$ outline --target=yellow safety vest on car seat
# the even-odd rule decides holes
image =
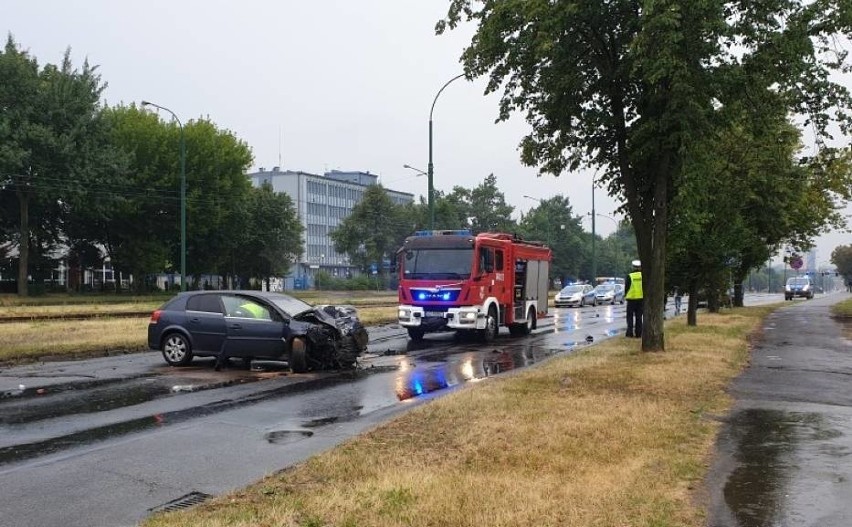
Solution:
[[[630,288],[627,293],[625,297],[626,300],[632,300],[643,299],[642,276],[641,271],[637,271],[629,274],[631,282]]]

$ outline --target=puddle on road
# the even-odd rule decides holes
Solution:
[[[102,412],[136,405],[173,395],[256,382],[269,377],[266,372],[233,371],[209,376],[202,372],[188,371],[186,376],[164,375],[150,375],[136,378],[82,383],[55,386],[40,390],[28,389],[20,396],[3,400],[0,413],[0,425],[19,425],[59,417]]]
[[[760,409],[751,409],[736,413],[730,425],[735,450],[733,454],[739,465],[729,475],[723,491],[725,502],[736,519],[738,527],[763,527],[771,525],[779,525],[786,512],[784,508],[792,474],[799,464],[809,462],[801,457],[801,447],[808,442],[827,441],[840,436],[841,432],[831,427],[820,413],[797,413]],[[800,458],[794,460],[794,451]],[[848,455],[846,451],[837,455]]]
[[[217,401],[205,405],[152,415],[115,423],[40,441],[4,447],[0,448],[0,465],[34,458],[58,452],[70,448],[88,445],[132,433],[148,430],[167,425],[171,425],[197,418],[211,415],[242,406],[258,403],[286,395],[314,390],[350,381],[353,375],[363,375],[367,373],[353,373],[347,376],[325,377],[306,381],[296,384],[291,384],[253,394],[242,398]]]
[[[329,415],[314,418],[302,423],[302,426],[306,428],[315,428],[335,423],[346,422],[354,420],[361,416],[361,411],[363,410],[363,406],[358,405],[350,407],[337,409],[338,410],[323,408],[324,412],[329,412],[333,415]]]
[[[398,400],[403,401],[469,382],[475,382],[504,372],[529,366],[558,353],[565,353],[573,349],[573,345],[566,344],[567,349],[550,349],[527,343],[504,347],[502,352],[496,349],[491,352],[471,352],[459,354],[440,354],[419,357],[420,364],[416,366],[411,362],[406,360],[402,361],[395,383],[395,389]]]
[[[287,444],[296,442],[313,436],[313,431],[307,430],[277,430],[268,432],[264,435],[264,439],[271,444]]]

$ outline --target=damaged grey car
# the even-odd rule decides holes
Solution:
[[[313,370],[340,369],[354,369],[358,358],[366,349],[369,335],[352,307],[326,305],[314,306],[282,293],[237,290],[239,291],[198,291],[181,293],[153,312],[148,326],[148,347],[161,351],[164,359],[170,366],[186,366],[197,356],[216,357],[217,370],[231,358],[240,358],[247,368],[253,359],[286,361],[293,372],[301,373]]]

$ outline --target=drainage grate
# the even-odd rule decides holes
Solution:
[[[156,507],[149,509],[150,513],[170,512],[178,510],[186,509],[199,504],[213,497],[212,495],[201,492],[193,491],[181,497]]]

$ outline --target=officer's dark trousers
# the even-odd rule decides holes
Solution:
[[[627,307],[626,311],[627,322],[626,337],[641,337],[643,318],[643,302],[642,298],[637,300],[626,300]]]

